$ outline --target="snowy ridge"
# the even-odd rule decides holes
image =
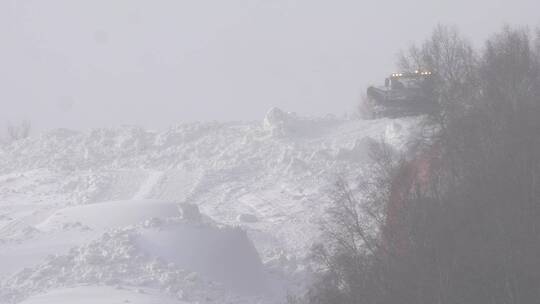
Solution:
[[[167,290],[168,295],[180,301],[206,303],[272,303],[280,301],[287,289],[301,285],[310,271],[302,258],[318,235],[318,222],[328,205],[328,192],[338,174],[355,178],[369,166],[368,147],[374,141],[383,139],[397,150],[405,150],[421,118],[365,120],[330,118],[304,118],[273,108],[261,123],[199,123],[181,124],[163,132],[154,132],[135,127],[81,131],[57,130],[0,148],[0,261],[1,299],[15,304],[31,295],[52,292],[57,289],[83,285],[131,286],[156,290]],[[232,256],[250,255],[250,245],[257,249],[255,263],[261,263],[265,291],[256,291],[262,298],[256,299],[224,284],[230,271],[223,271],[218,275],[209,269],[187,269],[181,254],[164,254],[169,261],[163,261],[162,252],[195,252],[199,255],[211,251],[188,235],[199,235],[178,222],[178,203],[199,205],[205,222],[240,227],[247,233],[241,249]],[[201,239],[227,240],[227,234],[213,234],[214,228],[208,228],[210,232],[201,234]],[[29,248],[35,248],[23,262],[7,263]],[[185,278],[190,272],[200,279],[193,288]],[[149,240],[164,240],[172,246],[166,248]],[[146,246],[136,246],[143,235],[148,236]],[[173,277],[174,284],[160,281],[164,277]],[[154,263],[159,263],[155,271],[148,271]],[[174,235],[186,235],[183,242]],[[169,290],[173,285],[180,289]]]

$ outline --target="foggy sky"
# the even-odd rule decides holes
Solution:
[[[382,83],[385,76],[393,71],[397,52],[413,42],[423,40],[438,23],[455,25],[477,45],[504,24],[540,26],[540,0],[456,0],[452,1],[422,0],[357,1],[334,0],[178,0],[174,1],[104,0],[0,0],[0,128],[10,121],[30,120],[37,130],[58,127],[80,128],[136,124],[151,128],[161,128],[175,123],[202,120],[260,120],[268,109],[275,106],[304,115],[342,114],[353,111],[368,84]]]

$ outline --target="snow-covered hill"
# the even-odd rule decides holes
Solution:
[[[272,108],[262,122],[242,123],[202,123],[182,124],[160,133],[133,127],[84,131],[57,130],[0,148],[0,303],[59,303],[59,297],[74,298],[79,294],[96,294],[104,290],[112,291],[111,298],[142,296],[131,303],[279,303],[288,289],[295,289],[310,273],[303,259],[318,234],[318,221],[328,205],[328,193],[337,175],[358,176],[369,166],[368,147],[370,142],[382,139],[398,150],[405,150],[420,118],[369,120],[322,118],[304,118]],[[198,205],[203,215],[200,221],[181,219],[178,206],[184,203]]]

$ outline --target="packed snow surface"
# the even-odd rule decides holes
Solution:
[[[148,290],[130,290],[122,288],[115,288],[104,286],[86,286],[82,287],[77,287],[54,290],[41,295],[35,296],[22,302],[22,304],[97,304],[119,304],[123,303],[138,304],[186,304],[186,302],[180,301],[174,298],[160,294],[158,291]]]
[[[273,108],[261,123],[199,123],[181,124],[162,132],[154,132],[135,127],[83,131],[57,130],[0,147],[0,303],[281,303],[287,292],[303,287],[311,271],[305,258],[319,234],[319,222],[329,205],[329,193],[337,176],[353,179],[361,176],[370,166],[369,145],[382,139],[396,150],[406,150],[421,118],[364,120],[329,117],[319,118],[304,118]]]
[[[103,202],[85,205],[71,206],[59,209],[42,222],[36,225],[36,228],[42,231],[48,231],[62,229],[71,225],[76,226],[84,227],[91,230],[105,230],[115,228],[120,228],[140,223],[147,219],[154,218],[166,218],[178,216],[178,208],[177,204],[171,201],[147,200],[135,200],[131,201],[123,201]]]

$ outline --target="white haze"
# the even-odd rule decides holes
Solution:
[[[505,23],[538,25],[539,3],[534,0],[435,1],[431,0],[392,1],[250,0],[146,1],[2,0],[0,7],[0,125],[29,119],[37,130],[58,127],[81,128],[127,124],[137,124],[152,128],[161,128],[181,121],[212,120],[259,120],[270,107],[277,107],[307,115],[340,114],[353,110],[367,84],[380,82],[393,68],[396,52],[410,43],[425,38],[437,23],[455,24],[476,44]]]

